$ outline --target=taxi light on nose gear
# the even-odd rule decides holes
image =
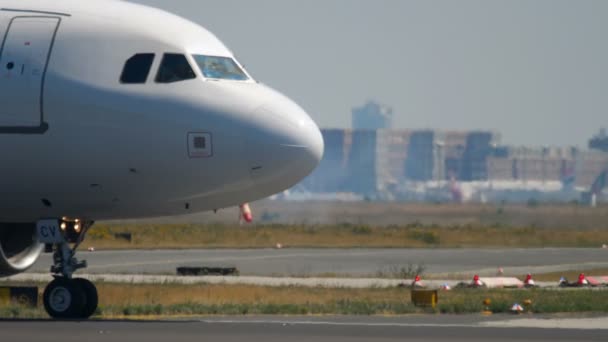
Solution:
[[[83,230],[83,224],[82,220],[78,219],[72,219],[65,217],[63,217],[59,224],[59,228],[60,228],[63,234],[64,238],[70,241],[76,241],[78,236]]]

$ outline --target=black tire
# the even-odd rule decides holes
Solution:
[[[87,319],[93,315],[97,309],[98,305],[98,293],[96,288],[93,283],[86,279],[81,278],[73,279],[74,283],[84,291],[85,297],[86,299],[84,307],[79,317],[83,319]]]
[[[86,301],[85,291],[72,280],[64,278],[57,278],[48,284],[44,291],[43,298],[43,303],[46,311],[52,318],[61,319],[74,319],[80,317],[84,309]]]

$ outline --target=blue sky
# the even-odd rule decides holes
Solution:
[[[430,128],[459,130],[489,129],[501,132],[505,143],[520,145],[585,145],[588,138],[603,126],[608,126],[608,45],[605,37],[608,30],[608,1],[572,0],[458,0],[227,0],[215,1],[193,0],[133,0],[177,13],[208,28],[227,44],[258,80],[277,88],[300,103],[322,127],[350,127],[350,109],[372,99],[391,105],[396,111],[396,125],[401,128]]]

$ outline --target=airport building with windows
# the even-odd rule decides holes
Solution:
[[[388,199],[428,199],[431,194],[443,193],[447,200],[460,197],[457,193],[468,188],[486,189],[477,199],[483,200],[484,196],[497,199],[496,193],[509,194],[508,198],[516,198],[519,192],[522,200],[538,194],[554,194],[550,199],[572,200],[580,197],[582,192],[591,191],[604,171],[608,170],[608,152],[601,149],[583,149],[575,147],[519,147],[502,145],[500,133],[488,131],[455,131],[390,129],[390,125],[381,129],[368,128],[352,129],[322,129],[325,142],[325,155],[318,169],[297,188],[310,193],[355,193],[367,198]],[[389,111],[372,103],[364,106],[373,118]],[[354,110],[353,117],[360,115],[360,111]]]

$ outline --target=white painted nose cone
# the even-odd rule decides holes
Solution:
[[[319,128],[301,108],[289,102],[289,105],[284,107],[270,106],[261,106],[255,114],[268,121],[272,129],[266,131],[264,136],[259,138],[258,142],[252,142],[247,150],[251,151],[252,146],[257,146],[256,151],[252,155],[251,174],[253,181],[261,183],[273,182],[282,188],[276,188],[277,192],[284,190],[298,183],[312,172],[318,165],[323,157],[324,149],[324,142]]]

